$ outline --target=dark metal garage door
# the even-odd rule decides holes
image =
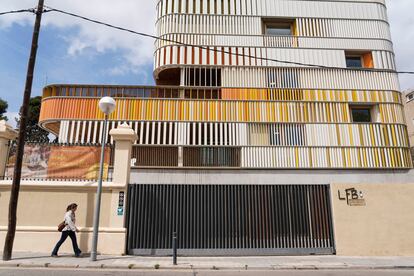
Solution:
[[[266,255],[333,254],[334,250],[329,189],[329,185],[140,185],[129,185],[127,222],[128,234],[127,243],[128,255],[168,255],[172,253],[172,233],[177,232],[178,242],[178,253],[182,255]]]

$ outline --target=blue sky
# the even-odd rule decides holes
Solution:
[[[51,26],[42,28],[39,44],[32,95],[41,95],[42,88],[46,85],[55,83],[104,84],[136,84],[149,85],[153,84],[152,73],[152,63],[143,64],[138,70],[123,72],[119,70],[125,62],[122,50],[107,50],[100,52],[93,49],[84,49],[81,53],[69,55],[67,37],[78,33],[77,28],[69,28],[64,30]],[[17,113],[21,104],[24,86],[32,32],[32,26],[26,25],[14,24],[8,28],[0,29],[0,97],[8,101],[10,113]],[[59,34],[65,32],[65,37]]]
[[[119,66],[124,62],[120,55],[119,51],[113,50],[109,50],[101,53],[93,50],[84,50],[81,54],[75,55],[69,55],[67,52],[67,42],[65,38],[59,35],[59,30],[54,27],[47,27],[42,30],[40,41],[32,93],[34,95],[40,95],[43,87],[48,84],[55,83],[95,83],[118,84],[152,84],[152,63],[142,67],[143,72],[139,72],[117,73],[110,70]],[[0,96],[9,102],[9,112],[17,112],[21,103],[22,95],[24,88],[26,70],[29,53],[28,48],[31,40],[32,30],[29,26],[23,26],[15,24],[10,28],[4,29],[0,29],[0,51],[1,55],[0,70]],[[68,29],[64,31],[68,34],[77,31]]]
[[[39,44],[39,48],[32,95],[41,95],[41,90],[45,85],[55,83],[116,84],[153,84],[152,75],[152,62],[153,40],[143,38],[98,26],[69,17],[57,14],[47,13],[44,17]],[[12,15],[0,16],[0,97],[8,101],[9,105],[9,117],[13,116],[18,112],[22,99],[34,18],[31,14]],[[114,7],[109,0],[75,0],[69,1],[47,0],[45,4],[143,32],[154,33],[155,13],[155,0],[128,0],[118,1]],[[388,2],[390,21],[399,70],[414,70],[414,59],[412,55],[412,46],[414,42],[414,18],[411,13],[414,8],[414,0],[393,0]],[[2,0],[0,11],[34,7],[38,0]],[[401,76],[402,89],[414,88],[414,76]]]
[[[63,15],[55,13],[45,13],[43,18],[32,92],[32,96],[41,95],[42,89],[46,84],[61,83],[94,84],[122,84],[153,85],[152,68],[153,40],[124,33]],[[0,15],[0,97],[9,102],[8,115],[9,119],[16,115],[21,105],[26,73],[34,20],[34,14]],[[61,1],[57,0],[45,0],[47,5],[81,14],[128,28],[149,33],[154,33],[155,16],[155,6],[151,0],[138,5],[136,0],[125,0],[114,7],[109,0],[88,0],[87,4],[82,0]],[[30,8],[36,6],[37,0],[1,0],[0,11]],[[131,13],[132,7],[138,11],[133,16],[122,16]]]

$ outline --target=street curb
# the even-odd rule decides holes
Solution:
[[[412,265],[408,266],[394,266],[394,269],[401,269],[414,270],[414,265],[410,266]]]
[[[316,269],[319,270],[343,270],[347,269],[351,270],[366,269],[370,267],[365,266],[356,266],[354,267],[346,265],[325,265],[323,266],[317,266]]]
[[[103,265],[102,269],[112,270],[110,269],[117,270],[132,270],[133,268],[133,266],[131,267],[123,265]]]
[[[28,263],[21,263],[16,265],[18,266],[16,267],[27,268],[43,268],[48,267],[44,265],[46,264],[42,264]]]
[[[79,268],[79,265],[75,265],[67,264],[68,265],[62,264],[51,264],[51,263],[46,267],[49,268],[60,268],[67,269],[72,268],[74,269]]]
[[[318,270],[414,270],[414,265],[401,266],[389,265],[370,266],[350,265],[338,266],[340,265],[328,266],[330,265],[318,266],[313,265],[293,266],[273,265],[266,267],[231,267],[199,266],[201,267],[187,265],[183,266],[167,266],[156,269],[152,266],[145,266],[132,264],[124,265],[109,265],[101,264],[97,265],[89,264],[64,264],[42,263],[4,263],[0,263],[0,268],[38,268],[53,269],[57,268],[70,269],[79,269],[102,270],[115,270],[119,269],[124,270],[157,270],[162,271],[175,270],[198,271],[202,270],[219,271],[272,271],[295,270],[313,271]]]
[[[17,267],[20,265],[17,263],[0,263],[0,267]]]

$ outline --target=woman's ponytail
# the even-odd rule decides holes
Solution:
[[[78,205],[75,203],[71,203],[73,204],[68,205],[66,211],[69,211],[77,207]]]

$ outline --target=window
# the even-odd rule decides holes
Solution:
[[[214,147],[203,147],[199,148],[195,147],[183,147],[183,166],[186,167],[240,167],[240,154],[241,148],[229,147],[222,148]]]
[[[187,86],[212,86],[219,87],[222,85],[221,82],[221,69],[219,68],[186,68],[185,71],[185,76],[184,81]]]
[[[297,88],[300,86],[299,81],[299,75],[297,70],[291,69],[286,69],[288,70],[276,71],[277,72],[270,70],[267,74],[267,84],[269,88]]]
[[[347,68],[362,68],[362,60],[360,56],[347,56],[346,59],[346,64]]]
[[[294,35],[294,21],[292,20],[280,19],[265,19],[263,22],[263,32],[265,35],[274,36],[290,36]]]
[[[292,34],[291,24],[276,24],[274,25],[266,25],[266,35],[277,36],[291,36]]]
[[[305,136],[306,130],[304,125],[288,124],[279,124],[275,125],[270,125],[270,144],[280,146],[305,146]]]
[[[363,123],[372,122],[371,108],[369,107],[355,107],[355,106],[350,108],[351,110],[352,121],[355,123]]]
[[[349,68],[374,68],[372,53],[371,52],[365,53],[351,52],[347,52],[345,53],[346,63],[346,67]]]

